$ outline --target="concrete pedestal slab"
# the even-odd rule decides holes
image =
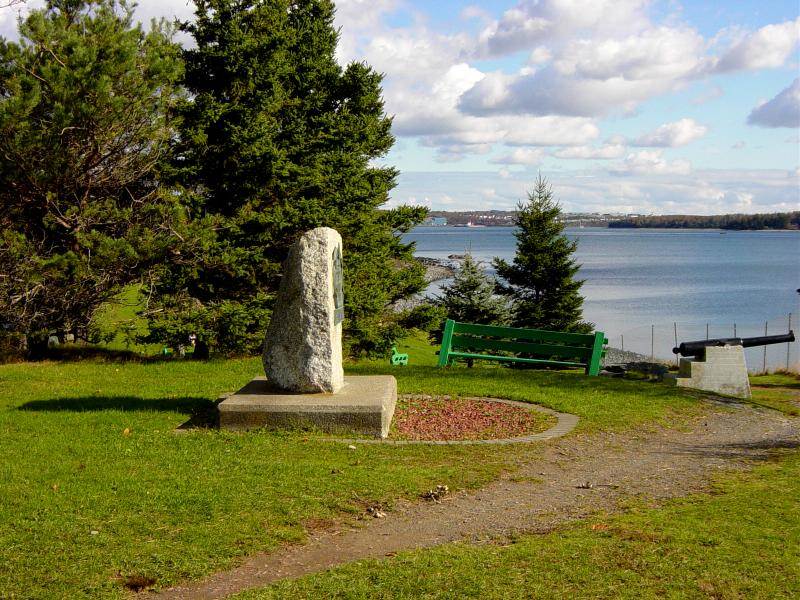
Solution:
[[[349,432],[379,438],[387,438],[397,399],[397,386],[394,376],[349,376],[344,378],[344,386],[336,393],[294,393],[276,389],[263,377],[257,377],[237,392],[219,404],[219,415],[220,429],[243,430],[260,428],[277,429],[298,429],[313,427],[329,433]]]
[[[751,393],[743,346],[711,346],[706,348],[703,356],[699,359],[681,358],[679,372],[673,383],[678,386],[707,391],[747,399],[751,397]]]

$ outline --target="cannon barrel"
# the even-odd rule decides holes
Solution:
[[[748,338],[724,338],[703,340],[699,341],[683,342],[677,347],[673,348],[673,353],[683,356],[700,356],[706,347],[713,346],[738,345],[746,348],[759,346],[795,342],[795,336],[791,329],[787,334],[754,337]]]

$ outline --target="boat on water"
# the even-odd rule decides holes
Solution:
[[[454,225],[454,227],[467,228],[484,228],[487,226],[485,225],[479,224],[475,224],[471,221],[470,221],[465,224],[458,224]]]

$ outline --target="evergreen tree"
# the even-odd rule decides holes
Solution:
[[[155,306],[151,306],[151,339],[177,344],[195,332],[204,353],[210,346],[222,352],[255,351],[260,347],[288,247],[306,230],[323,225],[338,229],[344,239],[345,336],[356,350],[383,350],[401,331],[387,305],[424,288],[423,269],[412,258],[412,246],[400,242],[400,235],[425,218],[424,208],[380,210],[395,184],[396,170],[374,164],[394,143],[381,94],[381,76],[363,63],[352,63],[343,69],[334,58],[339,35],[334,26],[334,8],[331,0],[197,0],[196,21],[182,26],[195,39],[196,47],[185,52],[186,85],[192,96],[182,109],[183,124],[173,175],[185,188],[195,223],[204,223],[179,259],[168,265],[154,289]]]
[[[46,349],[47,335],[56,332],[85,337],[95,311],[168,251],[180,225],[182,213],[173,195],[163,192],[155,177],[158,166],[167,157],[174,130],[168,113],[175,100],[181,65],[179,50],[162,24],[154,24],[149,32],[132,23],[132,7],[116,0],[49,0],[44,9],[34,11],[20,24],[20,42],[0,41],[0,328],[27,335],[29,351],[35,355]]]
[[[565,224],[560,220],[561,208],[553,197],[551,186],[539,175],[533,191],[528,193],[528,201],[519,203],[516,224],[517,250],[512,264],[502,259],[494,259],[498,275],[504,282],[498,286],[499,291],[512,299],[514,312],[513,325],[519,327],[577,332],[591,331],[593,325],[582,320],[582,298],[580,291],[583,281],[574,279],[580,267],[573,258],[578,243],[569,241],[564,234]]]
[[[444,308],[447,318],[461,322],[492,325],[507,325],[511,316],[507,300],[495,294],[496,283],[481,268],[468,251],[451,284],[442,287],[443,294],[438,299],[438,304]]]

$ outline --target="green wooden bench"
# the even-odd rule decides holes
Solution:
[[[462,323],[447,319],[445,326],[438,364],[442,367],[447,366],[457,359],[487,360],[535,364],[548,364],[573,367],[584,367],[587,375],[594,376],[599,375],[601,359],[605,353],[604,346],[608,342],[603,332],[595,332],[591,334],[580,334],[541,330]],[[539,356],[536,358],[493,354],[492,351],[503,351],[517,354]]]

